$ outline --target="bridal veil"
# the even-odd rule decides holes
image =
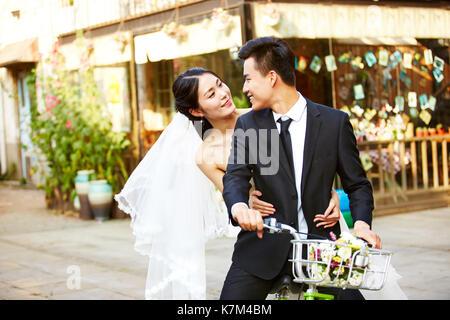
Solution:
[[[195,154],[202,141],[190,120],[178,112],[169,125],[132,173],[121,192],[114,196],[120,209],[131,215],[131,227],[135,236],[135,250],[149,257],[149,262],[145,295],[145,299],[205,299],[206,294],[205,257],[205,240],[226,235],[229,229],[227,213],[219,192],[206,176],[200,171],[195,162]]]

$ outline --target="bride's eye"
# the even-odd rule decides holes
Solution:
[[[212,98],[215,94],[214,90],[211,95],[210,94],[209,98]]]

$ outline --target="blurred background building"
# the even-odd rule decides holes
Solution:
[[[41,58],[48,56],[54,42],[59,41],[68,69],[76,71],[80,66],[76,42],[77,31],[82,30],[92,44],[96,80],[109,110],[114,130],[127,132],[133,146],[127,158],[128,170],[132,170],[171,120],[175,112],[171,87],[176,76],[189,68],[196,66],[214,70],[229,86],[239,108],[249,106],[242,92],[242,66],[237,56],[238,49],[249,39],[264,36],[276,36],[287,40],[296,55],[297,88],[309,99],[349,113],[357,137],[362,161],[374,188],[378,207],[395,211],[407,201],[412,208],[448,205],[450,188],[448,180],[450,109],[449,69],[450,7],[447,1],[307,1],[295,0],[271,1],[225,0],[1,0],[0,5],[0,163],[2,175],[36,184],[40,177],[30,175],[30,169],[40,159],[20,146],[30,144],[27,128],[27,116],[30,105],[24,78]]]

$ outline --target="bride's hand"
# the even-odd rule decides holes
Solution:
[[[249,201],[249,205],[252,210],[257,210],[261,213],[262,217],[266,217],[274,213],[276,211],[275,210],[272,204],[263,201],[258,198],[258,197],[263,196],[261,192],[257,190],[255,190],[250,193]]]
[[[340,218],[340,210],[339,199],[337,193],[333,191],[332,196],[330,200],[329,205],[324,214],[317,214],[315,217],[314,222],[320,221],[316,225],[316,227],[320,227],[322,226],[325,228],[333,227],[339,220]]]

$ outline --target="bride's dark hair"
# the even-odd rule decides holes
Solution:
[[[199,110],[201,109],[198,102],[198,98],[199,76],[206,74],[211,74],[220,79],[214,72],[200,68],[192,68],[181,74],[177,77],[172,86],[172,91],[175,98],[175,107],[177,111],[183,114],[192,121],[202,121],[201,132],[198,132],[202,138],[204,138],[204,134],[207,130],[212,128],[212,126],[206,118],[193,116],[190,112],[190,110]]]

